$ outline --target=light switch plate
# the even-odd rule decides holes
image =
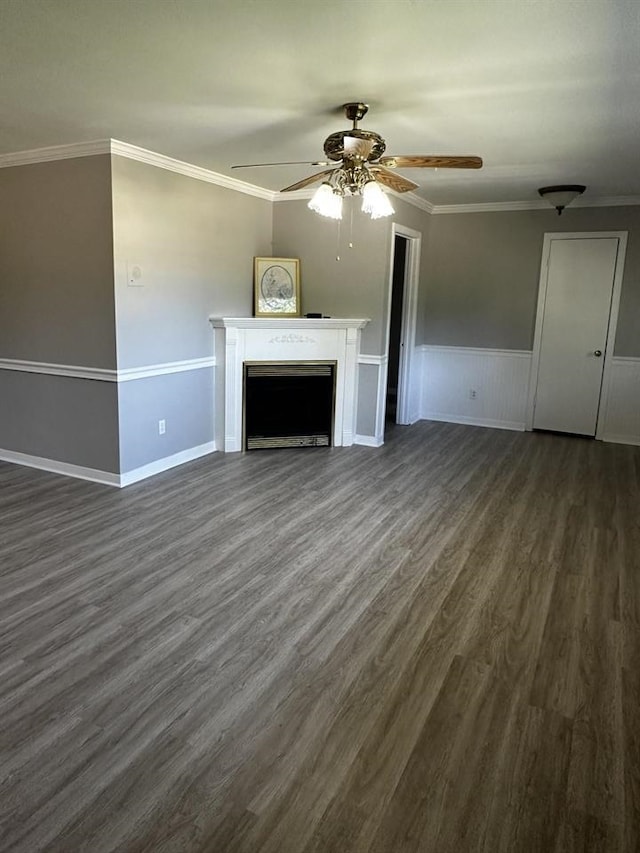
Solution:
[[[133,263],[127,263],[127,284],[131,287],[140,287],[144,286],[143,273],[141,266]]]

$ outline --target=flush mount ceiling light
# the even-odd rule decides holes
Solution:
[[[586,189],[585,185],[557,185],[540,188],[538,192],[541,197],[555,207],[560,216],[563,209],[578,197],[583,194]]]
[[[333,166],[329,169],[317,173],[281,190],[281,192],[291,192],[302,189],[319,181],[323,182],[309,203],[309,208],[321,215],[336,219],[342,219],[342,200],[347,195],[362,195],[362,210],[374,219],[391,215],[394,211],[389,199],[382,190],[382,185],[399,193],[415,190],[419,185],[390,170],[398,168],[461,168],[476,169],[482,167],[482,159],[476,156],[430,155],[383,156],[386,149],[385,140],[376,132],[360,129],[358,123],[368,111],[368,105],[361,102],[350,102],[343,105],[345,116],[354,123],[351,129],[333,133],[324,141],[324,152],[328,161],[301,161],[263,164],[249,164],[231,167],[300,165]]]

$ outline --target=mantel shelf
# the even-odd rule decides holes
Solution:
[[[355,318],[316,318],[294,317],[222,317],[210,316],[209,321],[216,328],[265,329],[341,329],[350,328],[361,329],[368,323],[369,319]]]

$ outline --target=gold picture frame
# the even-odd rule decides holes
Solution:
[[[301,313],[300,290],[300,263],[298,258],[276,258],[254,257],[254,317],[299,317]]]

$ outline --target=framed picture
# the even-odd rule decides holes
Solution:
[[[299,317],[301,312],[300,293],[300,276],[299,259],[287,258],[267,258],[255,257],[254,262],[254,316],[259,317]]]

